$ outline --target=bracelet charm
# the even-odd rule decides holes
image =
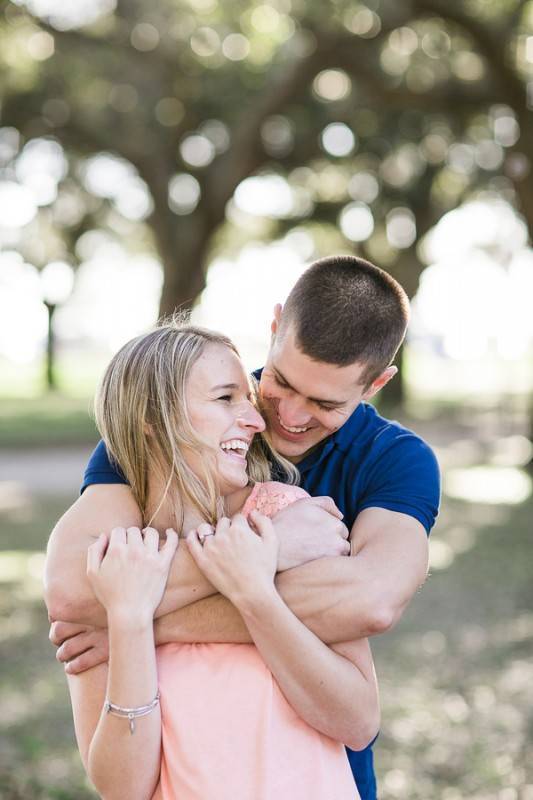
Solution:
[[[130,734],[133,735],[135,731],[135,719],[146,715],[152,712],[160,702],[160,692],[158,691],[156,696],[153,701],[146,705],[132,708],[122,707],[111,702],[107,698],[104,704],[104,708],[106,712],[123,718],[127,718],[129,722]]]

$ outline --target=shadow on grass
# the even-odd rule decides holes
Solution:
[[[373,643],[383,702],[383,730],[375,752],[383,800],[437,797],[447,800],[466,798],[481,800],[530,800],[533,796],[533,657],[532,508],[531,500],[521,506],[507,507],[470,504],[447,500],[435,536],[437,549],[446,547],[448,567],[434,571],[396,629]]]
[[[88,787],[76,747],[66,684],[62,668],[54,659],[54,650],[48,640],[48,620],[42,597],[41,576],[47,535],[67,504],[67,499],[35,499],[29,506],[0,513],[0,706],[2,710],[0,722],[0,796],[4,800],[86,800],[97,797]]]

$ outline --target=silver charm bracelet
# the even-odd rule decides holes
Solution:
[[[112,703],[106,699],[104,706],[105,711],[119,717],[126,718],[129,720],[130,732],[132,736],[135,731],[135,718],[145,716],[153,711],[159,703],[160,699],[160,692],[158,691],[156,696],[153,701],[146,705],[134,708],[126,708]]]

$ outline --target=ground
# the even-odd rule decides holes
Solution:
[[[432,537],[433,565],[430,576],[395,630],[374,640],[373,647],[380,682],[383,710],[382,731],[375,749],[381,800],[397,798],[459,800],[533,800],[533,570],[530,552],[533,503],[526,473],[513,468],[488,468],[485,473],[471,469],[487,455],[487,450],[458,431],[452,436],[429,426],[425,432],[438,449],[447,477],[443,510]],[[88,800],[95,797],[86,781],[75,746],[65,681],[47,638],[48,628],[40,581],[47,535],[56,519],[73,498],[89,448],[2,450],[0,459],[0,796],[6,800]],[[477,501],[459,498],[458,483],[473,487]],[[478,475],[473,485],[468,474]]]

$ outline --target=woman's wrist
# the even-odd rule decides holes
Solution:
[[[133,610],[130,608],[115,608],[107,612],[108,626],[109,630],[120,631],[125,631],[129,633],[139,633],[148,630],[153,630],[153,613],[145,611]]]
[[[237,593],[229,599],[238,610],[244,619],[262,615],[268,613],[269,609],[283,602],[273,581],[272,583],[257,584],[244,591]]]

